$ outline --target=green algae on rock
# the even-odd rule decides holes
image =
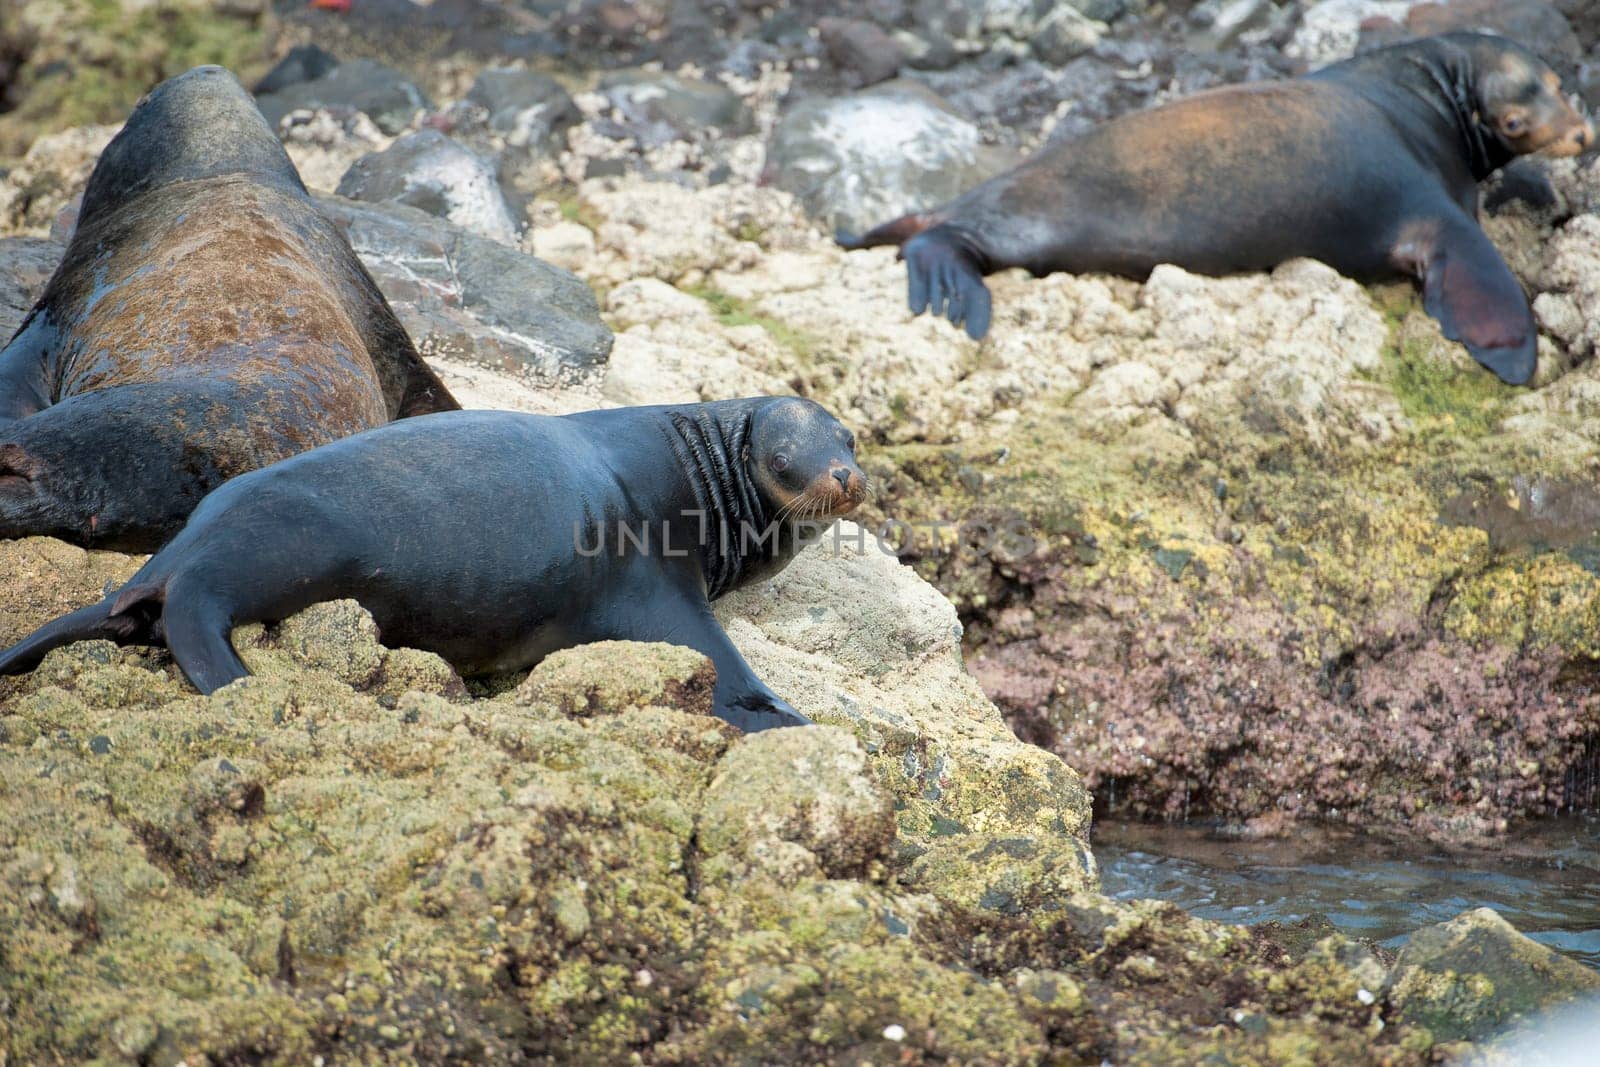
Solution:
[[[93,641],[63,648],[0,694],[0,872],[16,892],[0,895],[1,1045],[15,1061],[157,1062],[456,1060],[692,1063],[752,1061],[1166,1062],[1179,1051],[1212,1044],[1235,1063],[1320,1047],[1343,1063],[1424,1063],[1432,1031],[1379,1023],[1390,1005],[1361,998],[1386,980],[1373,956],[1338,936],[1296,956],[1245,930],[1196,920],[1167,905],[1117,903],[1095,895],[1096,871],[1085,841],[1089,796],[1058,758],[1016,740],[961,667],[954,610],[910,571],[844,527],[840,551],[816,545],[774,580],[718,603],[724,623],[758,671],[825,725],[742,737],[706,713],[711,675],[703,657],[671,646],[610,643],[554,655],[519,685],[474,699],[435,658],[382,647],[366,614],[349,601],[319,605],[279,625],[234,633],[257,675],[199,698],[163,655]],[[0,544],[0,561],[19,579],[7,587],[7,639],[128,573],[136,561],[35,540]]]

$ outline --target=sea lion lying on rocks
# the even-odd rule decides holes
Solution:
[[[867,481],[854,460],[854,436],[811,400],[763,397],[693,405],[613,409],[557,417],[486,411],[449,413],[398,422],[329,444],[229,481],[205,498],[182,531],[117,593],[41,628],[0,655],[0,675],[30,671],[51,648],[99,637],[127,644],[166,644],[188,679],[206,694],[249,673],[229,641],[234,625],[280,620],[318,601],[354,598],[372,613],[385,643],[435,651],[465,673],[494,673],[530,666],[555,650],[609,638],[688,645],[710,657],[717,669],[717,715],[748,731],[808,722],[755,676],[715,620],[709,602],[728,591],[776,573],[831,520],[851,510],[867,496]]]
[[[142,99],[92,171],[72,241],[41,298],[0,355],[0,538],[46,535],[87,546],[150,552],[175,534],[204,495],[231,477],[397,418],[459,407],[422,359],[346,240],[316,209],[280,143],[236,78],[220,67],[200,67],[165,82]]]
[[[1123,118],[1045,151],[935,210],[901,217],[857,238],[839,236],[847,249],[898,243],[907,266],[910,308],[944,315],[978,339],[990,328],[991,304],[982,276],[1017,265],[1039,276],[1053,271],[1106,272],[1141,278],[1161,262],[1208,274],[1267,269],[1294,257],[1313,257],[1360,281],[1408,274],[1421,282],[1426,310],[1481,363],[1512,384],[1526,383],[1536,366],[1536,330],[1526,295],[1476,221],[1478,182],[1517,156],[1535,152],[1573,156],[1594,144],[1594,129],[1562,91],[1557,75],[1532,53],[1504,38],[1465,33],[1407,42],[1365,54],[1297,79],[1216,89]]]

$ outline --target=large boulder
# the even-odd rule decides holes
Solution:
[[[548,386],[577,384],[597,379],[611,350],[611,333],[600,320],[595,297],[587,285],[569,273],[495,241],[474,234],[402,204],[369,205],[332,197],[319,199],[319,206],[347,237],[372,274],[424,356],[482,367],[515,380]]]
[[[482,157],[435,129],[426,129],[402,136],[385,150],[363,156],[354,163],[340,181],[336,191],[339,196],[365,202],[392,202],[408,205],[444,219],[468,231],[507,244],[515,244],[520,225],[500,187],[495,171]]]
[[[829,227],[858,233],[910,211],[935,207],[1013,164],[1015,156],[983,144],[978,128],[955,113],[934,94],[914,83],[897,80],[844,98],[807,98],[780,119],[767,152],[766,180],[796,196],[808,212]]]

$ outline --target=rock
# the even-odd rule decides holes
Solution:
[[[487,109],[489,128],[505,139],[507,145],[547,152],[557,151],[564,144],[566,131],[582,118],[571,97],[561,85],[548,76],[527,70],[506,68],[491,68],[480,73],[467,94],[466,99]]]
[[[500,243],[482,238],[402,204],[366,205],[338,198],[321,198],[318,205],[350,241],[426,358],[489,368],[512,379],[549,386],[597,381],[612,345],[611,333],[601,322],[593,294],[578,278]]]
[[[0,177],[0,233],[40,236],[53,235],[65,243],[68,234],[51,234],[52,226],[58,215],[80,192],[101,152],[120,127],[113,126],[77,127],[40,137],[28,150],[17,165]]]
[[[1107,31],[1105,24],[1089,18],[1073,7],[1063,4],[1055,7],[1035,28],[1030,39],[1030,45],[1035,55],[1047,63],[1062,64],[1093,49]]]
[[[530,235],[533,255],[564,270],[579,271],[594,257],[596,247],[595,236],[592,230],[578,223],[562,221],[533,231]]]
[[[847,75],[856,87],[870,86],[895,77],[905,59],[899,44],[877,24],[860,19],[830,17],[818,20],[817,30],[830,59]]]
[[[577,649],[556,652],[537,665],[516,690],[516,700],[535,705],[547,705],[567,716],[586,716],[659,706],[708,717],[712,715],[716,672],[709,659],[699,653],[675,645],[626,642],[600,642]]]
[[[787,736],[775,731],[751,736],[722,758],[708,786],[699,829],[699,843],[708,858],[703,877],[739,878],[754,870],[788,884],[805,877],[852,878],[864,877],[887,860],[896,829],[892,799],[876,780],[856,739],[846,730],[822,727],[801,731],[802,736]]]
[[[1492,909],[1477,908],[1446,922],[1413,933],[1396,959],[1387,990],[1402,1020],[1427,1029],[1438,1042],[1462,1040],[1480,1041],[1518,1023],[1528,1022],[1537,1013],[1581,996],[1600,994],[1600,974],[1521,935]]]
[[[1511,38],[1539,55],[1566,79],[1573,74],[1583,53],[1579,40],[1562,12],[1544,0],[1447,0],[1443,2],[1415,4],[1405,16],[1405,26],[1416,36],[1429,36],[1460,31],[1491,32]]]
[[[352,109],[367,114],[385,134],[394,135],[403,131],[417,115],[431,105],[423,91],[397,71],[370,60],[359,59],[343,62],[317,78],[284,85],[281,89],[257,95],[257,104],[275,129],[285,117],[295,110]]]
[[[1403,21],[1415,0],[1323,0],[1306,8],[1285,51],[1314,69],[1353,56],[1359,40],[1361,24],[1370,19],[1386,18],[1398,22]]]
[[[752,129],[752,118],[739,95],[717,83],[643,71],[622,71],[601,78],[599,88],[618,115],[611,136],[631,138],[646,148],[681,138],[703,138],[714,132],[732,135],[747,133]]]
[[[955,114],[935,96],[914,83],[895,81],[845,98],[804,100],[783,116],[774,131],[767,158],[767,180],[798,197],[807,212],[827,226],[858,233],[910,211],[937,206],[1006,168],[1015,157],[982,144],[978,129]]]
[[[438,131],[427,129],[403,136],[385,150],[363,156],[355,162],[340,181],[336,192],[342,197],[369,202],[394,202],[409,205],[484,237],[514,245],[520,227],[492,169],[482,158]]]
[[[293,47],[256,85],[252,91],[258,96],[278,92],[291,86],[317,80],[331,73],[339,64],[337,57],[314,44],[305,44]]]
[[[1137,5],[1129,0],[1069,0],[1071,6],[1089,19],[1105,23],[1111,23],[1126,14]]]
[[[57,242],[34,238],[0,238],[0,339],[10,339],[41,293],[63,255],[64,247]]]

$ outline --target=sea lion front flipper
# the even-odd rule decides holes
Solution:
[[[984,283],[979,260],[954,227],[939,225],[920,233],[905,244],[902,250],[908,273],[908,304],[914,316],[930,308],[935,315],[942,315],[958,326],[964,325],[970,338],[980,339],[987,333],[991,319],[991,297]]]
[[[1487,236],[1474,221],[1461,216],[1409,228],[1393,253],[1397,263],[1421,281],[1426,312],[1438,320],[1446,337],[1464,345],[1475,359],[1509,384],[1523,385],[1532,377],[1537,363],[1537,332],[1526,293]]]
[[[637,588],[629,591],[634,608],[607,619],[607,633],[591,635],[593,640],[611,639],[670,643],[695,649],[712,660],[717,675],[714,699],[716,716],[748,733],[774,728],[809,725],[811,721],[770,690],[748,665],[716,619],[700,590],[679,589],[664,580],[659,588],[642,594]]]

